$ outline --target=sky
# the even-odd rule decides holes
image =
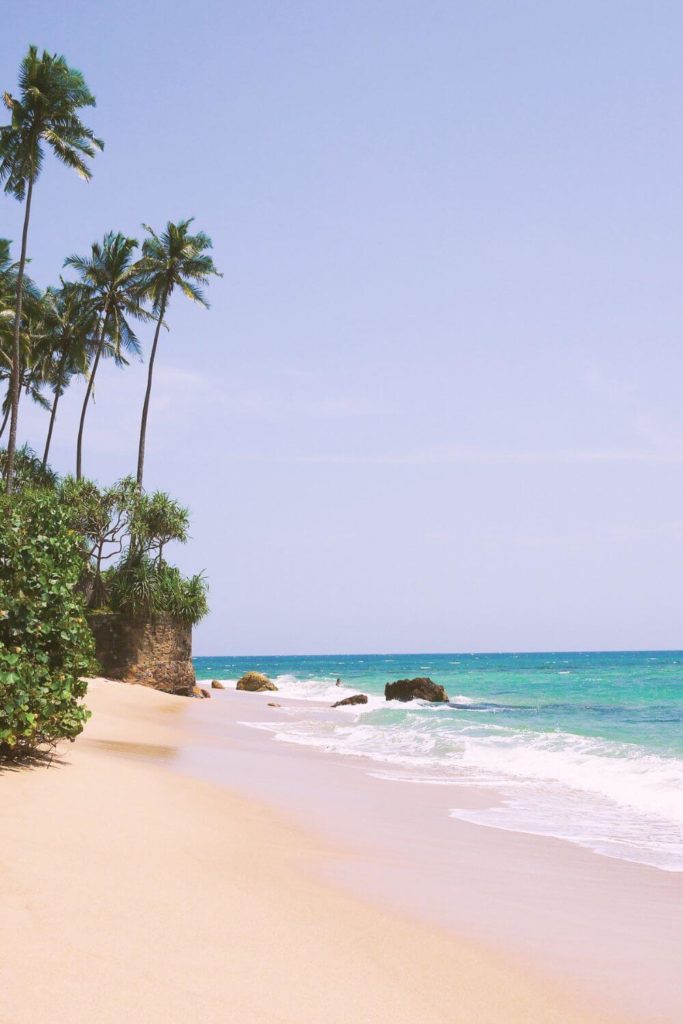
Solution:
[[[147,441],[146,487],[165,489],[192,508],[192,540],[173,554],[184,571],[207,571],[212,614],[195,630],[195,653],[205,655],[683,648],[683,409],[683,8],[678,3],[349,0],[343,4],[281,0],[204,0],[200,3],[24,0],[4,21],[0,44],[0,90],[15,89],[18,64],[29,43],[62,53],[84,73],[98,106],[84,116],[106,143],[89,184],[49,159],[35,191],[29,249],[32,276],[43,286],[57,281],[63,261],[113,228],[142,239],[143,227],[189,216],[214,239],[214,258],[224,276],[211,284],[208,312],[175,295],[159,350]],[[123,371],[105,366],[87,422],[83,469],[104,484],[134,470],[146,368],[141,362]],[[73,471],[81,387],[64,398],[52,449],[57,470]],[[25,403],[19,438],[42,450],[48,418]],[[18,202],[0,195],[0,235],[19,239],[22,211]],[[151,329],[139,333],[148,354]]]

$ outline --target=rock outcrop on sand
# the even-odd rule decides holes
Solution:
[[[211,696],[210,690],[198,686],[194,686],[192,692],[193,697],[200,699],[210,698]]]
[[[221,690],[225,689],[224,684],[219,680],[211,680],[211,688]]]
[[[342,706],[366,704],[368,703],[368,698],[366,694],[354,694],[335,703],[330,707],[334,708]]]
[[[398,680],[394,682],[385,684],[385,699],[406,702],[417,699],[433,702],[445,702],[450,699],[443,686],[435,683],[428,677],[418,677],[418,678]]]
[[[252,692],[277,691],[278,687],[266,676],[258,672],[246,672],[236,684],[236,689]]]
[[[268,702],[268,707],[276,708],[280,708],[281,706],[279,703],[275,702]]]

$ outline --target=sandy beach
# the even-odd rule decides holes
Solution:
[[[553,984],[549,977],[469,938],[361,896],[332,880],[339,863],[354,859],[350,850],[301,826],[294,815],[183,770],[183,749],[217,745],[218,702],[192,702],[139,687],[99,681],[91,685],[88,701],[94,715],[78,742],[61,747],[53,766],[3,770],[0,779],[0,894],[3,910],[0,932],[0,1021],[5,1024],[96,1022],[307,1022],[545,1022],[628,1020],[573,996],[569,985]],[[233,694],[218,695],[226,708]],[[309,765],[293,752],[304,772]]]
[[[181,771],[225,784],[281,812],[308,832],[325,838],[334,854],[311,864],[314,874],[380,906],[468,940],[498,955],[524,973],[542,974],[574,996],[624,1018],[659,1024],[679,1022],[683,995],[680,965],[683,954],[683,874],[601,855],[565,840],[479,825],[461,818],[459,813],[497,806],[502,796],[474,784],[416,785],[396,771],[366,757],[332,754],[319,747],[282,742],[293,723],[311,722],[316,736],[322,722],[333,718],[342,729],[352,727],[353,712],[330,709],[329,703],[275,695],[279,706],[272,707],[272,695],[239,693],[230,688],[214,693],[215,701],[192,703],[186,717],[198,727],[191,742],[185,743],[174,765]]]

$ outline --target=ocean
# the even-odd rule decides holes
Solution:
[[[368,772],[412,784],[485,787],[497,795],[487,810],[452,809],[452,816],[482,825],[566,839],[604,855],[633,861],[670,871],[683,871],[683,652],[588,652],[584,653],[367,655],[278,657],[195,657],[198,680],[220,679],[233,684],[247,669],[266,672],[280,689],[280,697],[302,699],[310,703],[291,707],[265,727],[279,740],[364,758]],[[444,685],[451,699],[447,705],[385,702],[383,692],[386,681],[425,675]],[[330,711],[327,705],[355,691],[369,694],[369,705]]]

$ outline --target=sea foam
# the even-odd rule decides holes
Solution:
[[[281,696],[317,705],[290,705],[285,719],[272,723],[246,723],[273,733],[277,740],[300,744],[339,754],[365,758],[385,770],[372,769],[372,774],[419,784],[474,785],[495,789],[502,799],[498,806],[484,810],[452,810],[453,817],[476,824],[563,838],[601,853],[672,871],[683,871],[683,759],[656,755],[632,743],[618,743],[570,733],[536,731],[492,723],[490,713],[509,709],[475,697],[458,696],[447,705],[387,702],[378,695],[371,695],[368,705],[336,709],[333,715],[325,705],[357,691],[326,679],[299,680],[294,674],[276,677]],[[477,710],[487,711],[486,723],[477,721]]]

